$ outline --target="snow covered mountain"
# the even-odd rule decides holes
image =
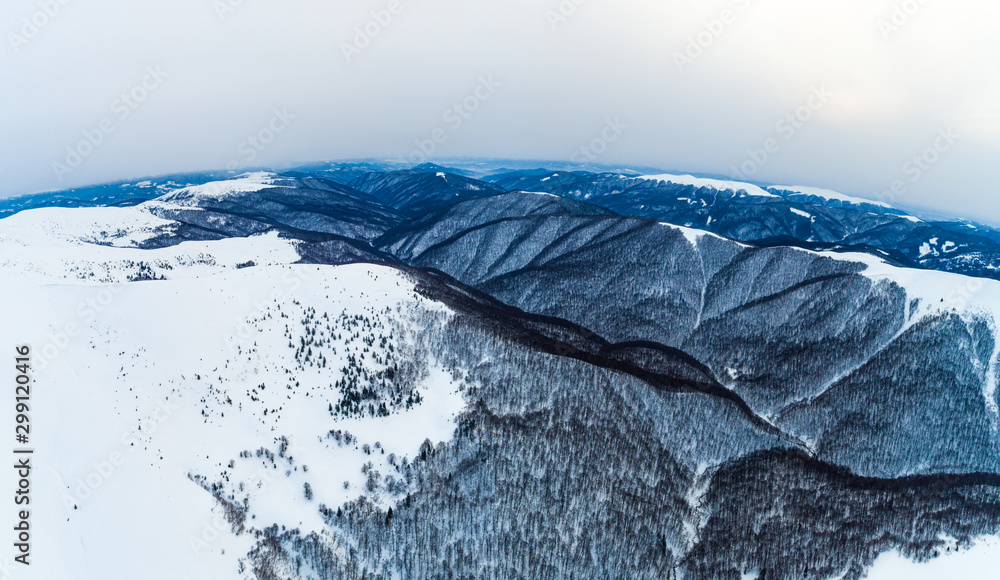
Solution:
[[[1000,245],[993,228],[968,222],[927,221],[881,202],[853,198],[829,190],[789,186],[762,187],[753,184],[671,175],[634,176],[559,171],[555,172],[521,171],[490,176],[488,180],[509,190],[543,191],[586,201],[611,209],[619,214],[647,217],[713,232],[731,238],[760,245],[794,245],[809,249],[872,253],[900,264],[1000,280]]]
[[[51,207],[91,207],[125,205],[133,205],[185,187],[227,179],[231,176],[225,172],[206,172],[200,173],[175,174],[126,182],[118,182],[67,190],[45,192],[11,198],[0,199],[0,218],[29,209]]]
[[[990,279],[1000,236],[921,220],[896,209],[803,188],[769,188],[682,176],[521,171],[478,180],[467,172],[436,167],[324,166],[287,173],[257,172],[224,181],[175,180],[161,195],[109,200],[104,207],[28,207],[0,220],[0,293],[7,307],[2,344],[32,346],[32,565],[16,578],[228,578],[248,580],[354,578],[863,578],[906,578],[940,562],[954,562],[972,578],[1000,562],[1000,376],[1000,282]],[[914,258],[909,245],[930,235],[927,252]]]

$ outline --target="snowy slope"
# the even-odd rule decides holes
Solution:
[[[133,247],[155,235],[169,231],[176,222],[159,218],[138,207],[123,208],[43,208],[20,213],[0,221],[0,242],[7,246],[45,246],[57,244],[106,244],[116,247]]]
[[[875,280],[886,280],[896,283],[905,289],[910,298],[919,300],[919,308],[911,313],[911,318],[918,318],[942,312],[954,311],[960,313],[973,313],[984,314],[1000,322],[1000,281],[938,271],[896,267],[870,254],[851,253],[817,252],[817,254],[827,256],[831,258],[865,263],[866,269],[861,273]]]
[[[970,549],[957,551],[954,547],[939,558],[925,563],[918,563],[907,559],[896,551],[882,555],[870,570],[867,576],[867,580],[938,580],[946,578],[986,579],[995,577],[997,566],[1000,561],[1000,540],[987,538],[980,541]]]
[[[637,178],[640,179],[683,185],[716,189],[720,191],[731,191],[735,193],[743,192],[747,195],[752,196],[770,198],[776,198],[780,197],[766,191],[758,186],[747,183],[694,177],[689,175],[658,174],[660,175],[646,175]]]
[[[204,199],[219,200],[229,196],[244,193],[252,193],[275,187],[275,182],[280,178],[277,174],[266,172],[254,172],[239,176],[233,179],[221,181],[216,181],[180,189],[159,198],[155,201],[179,206],[194,205]]]
[[[465,404],[451,377],[426,360],[417,388],[422,402],[384,416],[334,416],[327,410],[340,396],[329,384],[331,375],[306,362],[292,381],[286,369],[295,358],[285,325],[298,337],[308,308],[330,319],[337,336],[314,348],[332,370],[346,364],[347,357],[368,354],[358,368],[375,373],[381,366],[372,358],[386,355],[376,336],[390,336],[395,352],[406,353],[408,316],[419,309],[447,312],[413,293],[412,283],[396,270],[355,264],[341,267],[289,266],[258,267],[220,273],[203,272],[196,278],[109,285],[65,281],[59,284],[22,280],[0,289],[3,302],[18,305],[0,332],[3,344],[30,344],[35,348],[34,433],[34,551],[38,554],[27,578],[94,578],[109,579],[240,578],[238,561],[255,541],[246,533],[236,536],[218,504],[199,482],[223,484],[239,505],[247,505],[244,529],[276,525],[308,531],[324,529],[318,510],[320,505],[336,506],[364,494],[384,502],[409,489],[397,472],[403,458],[414,458],[423,442],[450,440],[454,417]],[[368,473],[381,473],[371,491]],[[308,501],[303,490],[308,482],[315,496]],[[10,477],[0,483],[9,494]]]
[[[257,265],[288,264],[299,260],[294,241],[280,238],[274,232],[254,237],[206,242],[188,242],[172,247],[153,250],[138,249],[142,243],[156,236],[170,233],[179,226],[177,222],[157,217],[150,210],[154,208],[179,207],[174,204],[189,199],[193,192],[219,192],[228,187],[234,190],[256,187],[253,182],[237,181],[212,183],[187,189],[185,196],[171,202],[172,195],[129,208],[47,208],[25,211],[0,221],[0,245],[6,249],[0,256],[0,285],[28,281],[36,283],[70,280],[104,283],[120,283],[132,280],[167,278],[171,279],[217,272],[253,262]]]

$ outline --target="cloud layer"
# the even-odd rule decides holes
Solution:
[[[608,0],[368,0],[348,3],[311,0],[179,0],[169,3],[140,3],[121,0],[13,0],[0,17],[0,127],[0,196],[159,173],[357,157],[488,156],[565,160],[583,157],[610,164],[625,163],[830,188],[1000,223],[1000,194],[993,168],[1000,153],[1000,39],[993,28],[1000,17],[1000,5],[984,0],[928,1],[721,0],[716,2]],[[599,143],[609,124],[624,129],[611,141]]]

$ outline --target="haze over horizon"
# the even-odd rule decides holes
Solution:
[[[104,0],[81,4],[66,0],[15,0],[0,17],[4,46],[0,51],[0,121],[6,130],[0,144],[0,197],[176,172],[278,166],[307,161],[367,158],[402,158],[417,162],[452,157],[558,160],[652,167],[759,182],[827,187],[848,194],[995,223],[1000,221],[1000,198],[993,169],[1000,150],[1000,42],[990,28],[1000,15],[1000,6],[980,0],[935,3],[849,0],[838,4],[742,0],[678,3],[515,0],[499,5],[442,0],[382,0],[343,5],[297,0],[278,4],[232,0],[184,0],[159,7]]]

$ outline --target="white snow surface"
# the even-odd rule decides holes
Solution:
[[[557,198],[561,198],[558,195],[547,192],[542,192],[526,191],[523,193],[527,193],[530,194],[550,197]]]
[[[178,206],[161,198],[135,207],[43,208],[21,212],[0,221],[0,246],[5,250],[0,255],[0,287],[27,282],[36,284],[68,281],[99,284],[122,283],[138,277],[143,269],[152,276],[172,279],[216,273],[252,262],[256,265],[289,264],[300,260],[293,241],[280,238],[273,232],[257,236],[208,242],[185,242],[175,246],[150,250],[139,249],[140,244],[158,235],[171,232],[179,223],[155,216],[149,207]]]
[[[0,299],[19,306],[0,331],[4,344],[31,344],[35,349],[35,387],[32,393],[34,465],[32,484],[35,559],[30,570],[17,578],[95,578],[110,579],[239,578],[236,561],[252,547],[251,539],[231,533],[211,495],[187,476],[200,475],[213,482],[228,478],[227,490],[249,499],[248,526],[266,527],[271,524],[328,534],[317,509],[321,503],[334,509],[366,492],[362,466],[369,461],[382,476],[394,474],[388,456],[415,458],[423,441],[449,441],[464,402],[451,376],[430,362],[430,371],[419,388],[425,401],[411,409],[388,417],[336,419],[326,410],[340,395],[329,387],[332,373],[306,370],[290,378],[285,371],[291,354],[283,325],[298,322],[296,303],[335,315],[402,318],[426,301],[413,294],[413,284],[395,269],[354,264],[340,267],[278,266],[252,268],[198,278],[104,286],[70,284],[0,288]],[[251,452],[262,448],[278,455],[280,437],[288,438],[290,460],[276,457],[276,464]],[[325,436],[333,429],[350,431],[357,441],[342,447]],[[304,498],[304,484],[309,482],[315,495],[311,502]],[[11,478],[4,478],[0,485],[12,498]],[[385,491],[374,496],[377,503],[395,496]],[[344,362],[332,359],[330,368],[339,368]],[[367,455],[362,447],[381,446]]]
[[[329,535],[319,513],[320,503],[334,509],[363,495],[385,508],[411,489],[389,460],[413,459],[426,439],[435,445],[453,437],[456,416],[466,405],[456,378],[429,359],[416,387],[423,401],[385,417],[332,415],[327,408],[341,398],[333,385],[350,352],[357,357],[366,344],[346,331],[323,347],[328,367],[287,371],[296,360],[286,330],[299,337],[307,308],[332,319],[362,317],[381,327],[372,337],[396,327],[396,351],[405,351],[415,332],[413,314],[429,311],[437,323],[451,315],[445,307],[415,294],[412,280],[398,270],[374,265],[324,266],[293,265],[298,258],[292,244],[273,235],[184,244],[155,251],[88,243],[88,234],[117,226],[110,238],[124,245],[168,224],[137,208],[31,210],[0,221],[0,300],[9,306],[0,333],[0,344],[33,346],[31,519],[32,565],[16,572],[21,579],[87,578],[115,580],[199,578],[238,579],[238,562],[255,543],[247,534],[235,534],[214,497],[191,477],[202,476],[249,506],[245,526],[262,528],[272,524]],[[130,259],[153,264],[167,280],[127,282]],[[380,346],[376,340],[361,365],[374,371]],[[379,487],[369,492],[363,466],[381,475]],[[0,478],[0,494],[14,496],[14,478]],[[353,440],[343,445],[328,436],[331,430],[350,432]],[[13,396],[0,401],[0,413],[14,417]],[[251,260],[258,266],[236,269],[236,264]],[[309,483],[315,497],[306,500],[304,484]],[[11,546],[14,535],[9,528],[2,535]],[[282,438],[288,442],[285,457],[279,456]],[[399,482],[394,490],[387,485],[391,475]]]
[[[920,303],[916,311],[909,314],[912,321],[917,319],[942,312],[952,311],[962,314],[985,314],[993,317],[995,321],[1000,322],[1000,281],[940,271],[905,268],[894,266],[879,258],[869,254],[856,253],[818,252],[818,254],[832,258],[864,263],[866,267],[862,274],[874,280],[883,280],[896,283],[905,289],[910,299],[919,299]]]
[[[258,265],[289,264],[300,260],[293,241],[280,238],[276,232],[245,238],[228,239],[209,242],[185,242],[175,246],[152,250],[91,244],[79,239],[38,236],[34,244],[25,243],[25,237],[4,237],[5,219],[0,224],[0,244],[11,249],[0,256],[0,287],[12,285],[55,283],[70,281],[87,284],[121,284],[137,278],[145,267],[153,276],[171,279],[208,275],[231,269],[251,261]],[[115,240],[131,240],[147,234],[144,232]]]
[[[745,192],[747,195],[772,198],[778,198],[779,196],[774,195],[755,185],[747,183],[694,177],[689,175],[658,174],[660,175],[647,175],[638,177],[638,179],[643,179],[690,186],[712,188],[721,191]]]
[[[869,571],[866,580],[927,580],[960,579],[976,580],[996,578],[1000,569],[1000,538],[983,538],[970,550],[947,552],[940,557],[925,563],[919,563],[908,559],[895,551],[881,555]]]
[[[220,200],[228,196],[243,193],[251,193],[278,186],[274,183],[280,177],[270,172],[252,172],[237,177],[233,179],[213,182],[185,188],[172,192],[153,201],[157,201],[182,206],[195,204],[200,200],[209,199]]]
[[[11,247],[73,245],[100,242],[119,247],[133,246],[170,229],[176,222],[159,218],[139,207],[119,208],[106,207],[84,208],[58,208],[52,207],[20,212],[0,221],[0,245]]]

